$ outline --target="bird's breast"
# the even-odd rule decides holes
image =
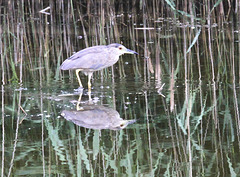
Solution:
[[[110,56],[109,56],[107,61],[106,62],[106,66],[108,66],[108,67],[113,65],[119,60],[119,56],[118,55],[110,54]]]

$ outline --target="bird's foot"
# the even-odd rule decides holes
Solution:
[[[79,111],[83,111],[84,109],[82,106],[81,107],[79,102],[76,107],[76,110]]]
[[[89,89],[88,90],[88,95],[89,99],[88,101],[91,105],[92,103],[91,92],[91,88]]]
[[[85,89],[81,86],[76,89],[73,90],[76,92],[81,92]]]

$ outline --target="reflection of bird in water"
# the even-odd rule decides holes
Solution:
[[[70,110],[63,110],[61,114],[66,120],[70,121],[79,126],[87,128],[96,129],[104,129],[119,130],[124,128],[128,125],[133,123],[137,120],[124,120],[120,117],[119,113],[115,110],[114,109],[103,106],[97,105],[87,105],[82,107],[84,108],[80,111]]]
[[[90,91],[91,87],[91,78],[94,71],[98,71],[111,66],[115,64],[119,59],[119,55],[120,56],[124,54],[137,54],[137,52],[131,50],[120,44],[114,43],[112,44],[95,46],[86,48],[76,53],[69,58],[64,61],[60,67],[61,70],[76,70],[76,74],[80,87],[83,87],[80,79],[79,74],[80,71],[84,73],[86,75],[88,75],[88,88]]]

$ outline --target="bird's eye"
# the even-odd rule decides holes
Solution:
[[[122,50],[122,47],[119,47],[119,50]]]

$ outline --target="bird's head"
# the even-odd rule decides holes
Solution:
[[[120,130],[125,128],[130,124],[132,124],[136,122],[135,118],[134,120],[123,120],[116,122],[115,122],[110,126],[113,126],[109,129],[116,130]]]
[[[138,53],[132,50],[128,49],[124,46],[120,44],[116,43],[112,43],[114,44],[109,44],[108,47],[111,48],[112,51],[120,56],[120,55],[127,54],[138,54]]]

